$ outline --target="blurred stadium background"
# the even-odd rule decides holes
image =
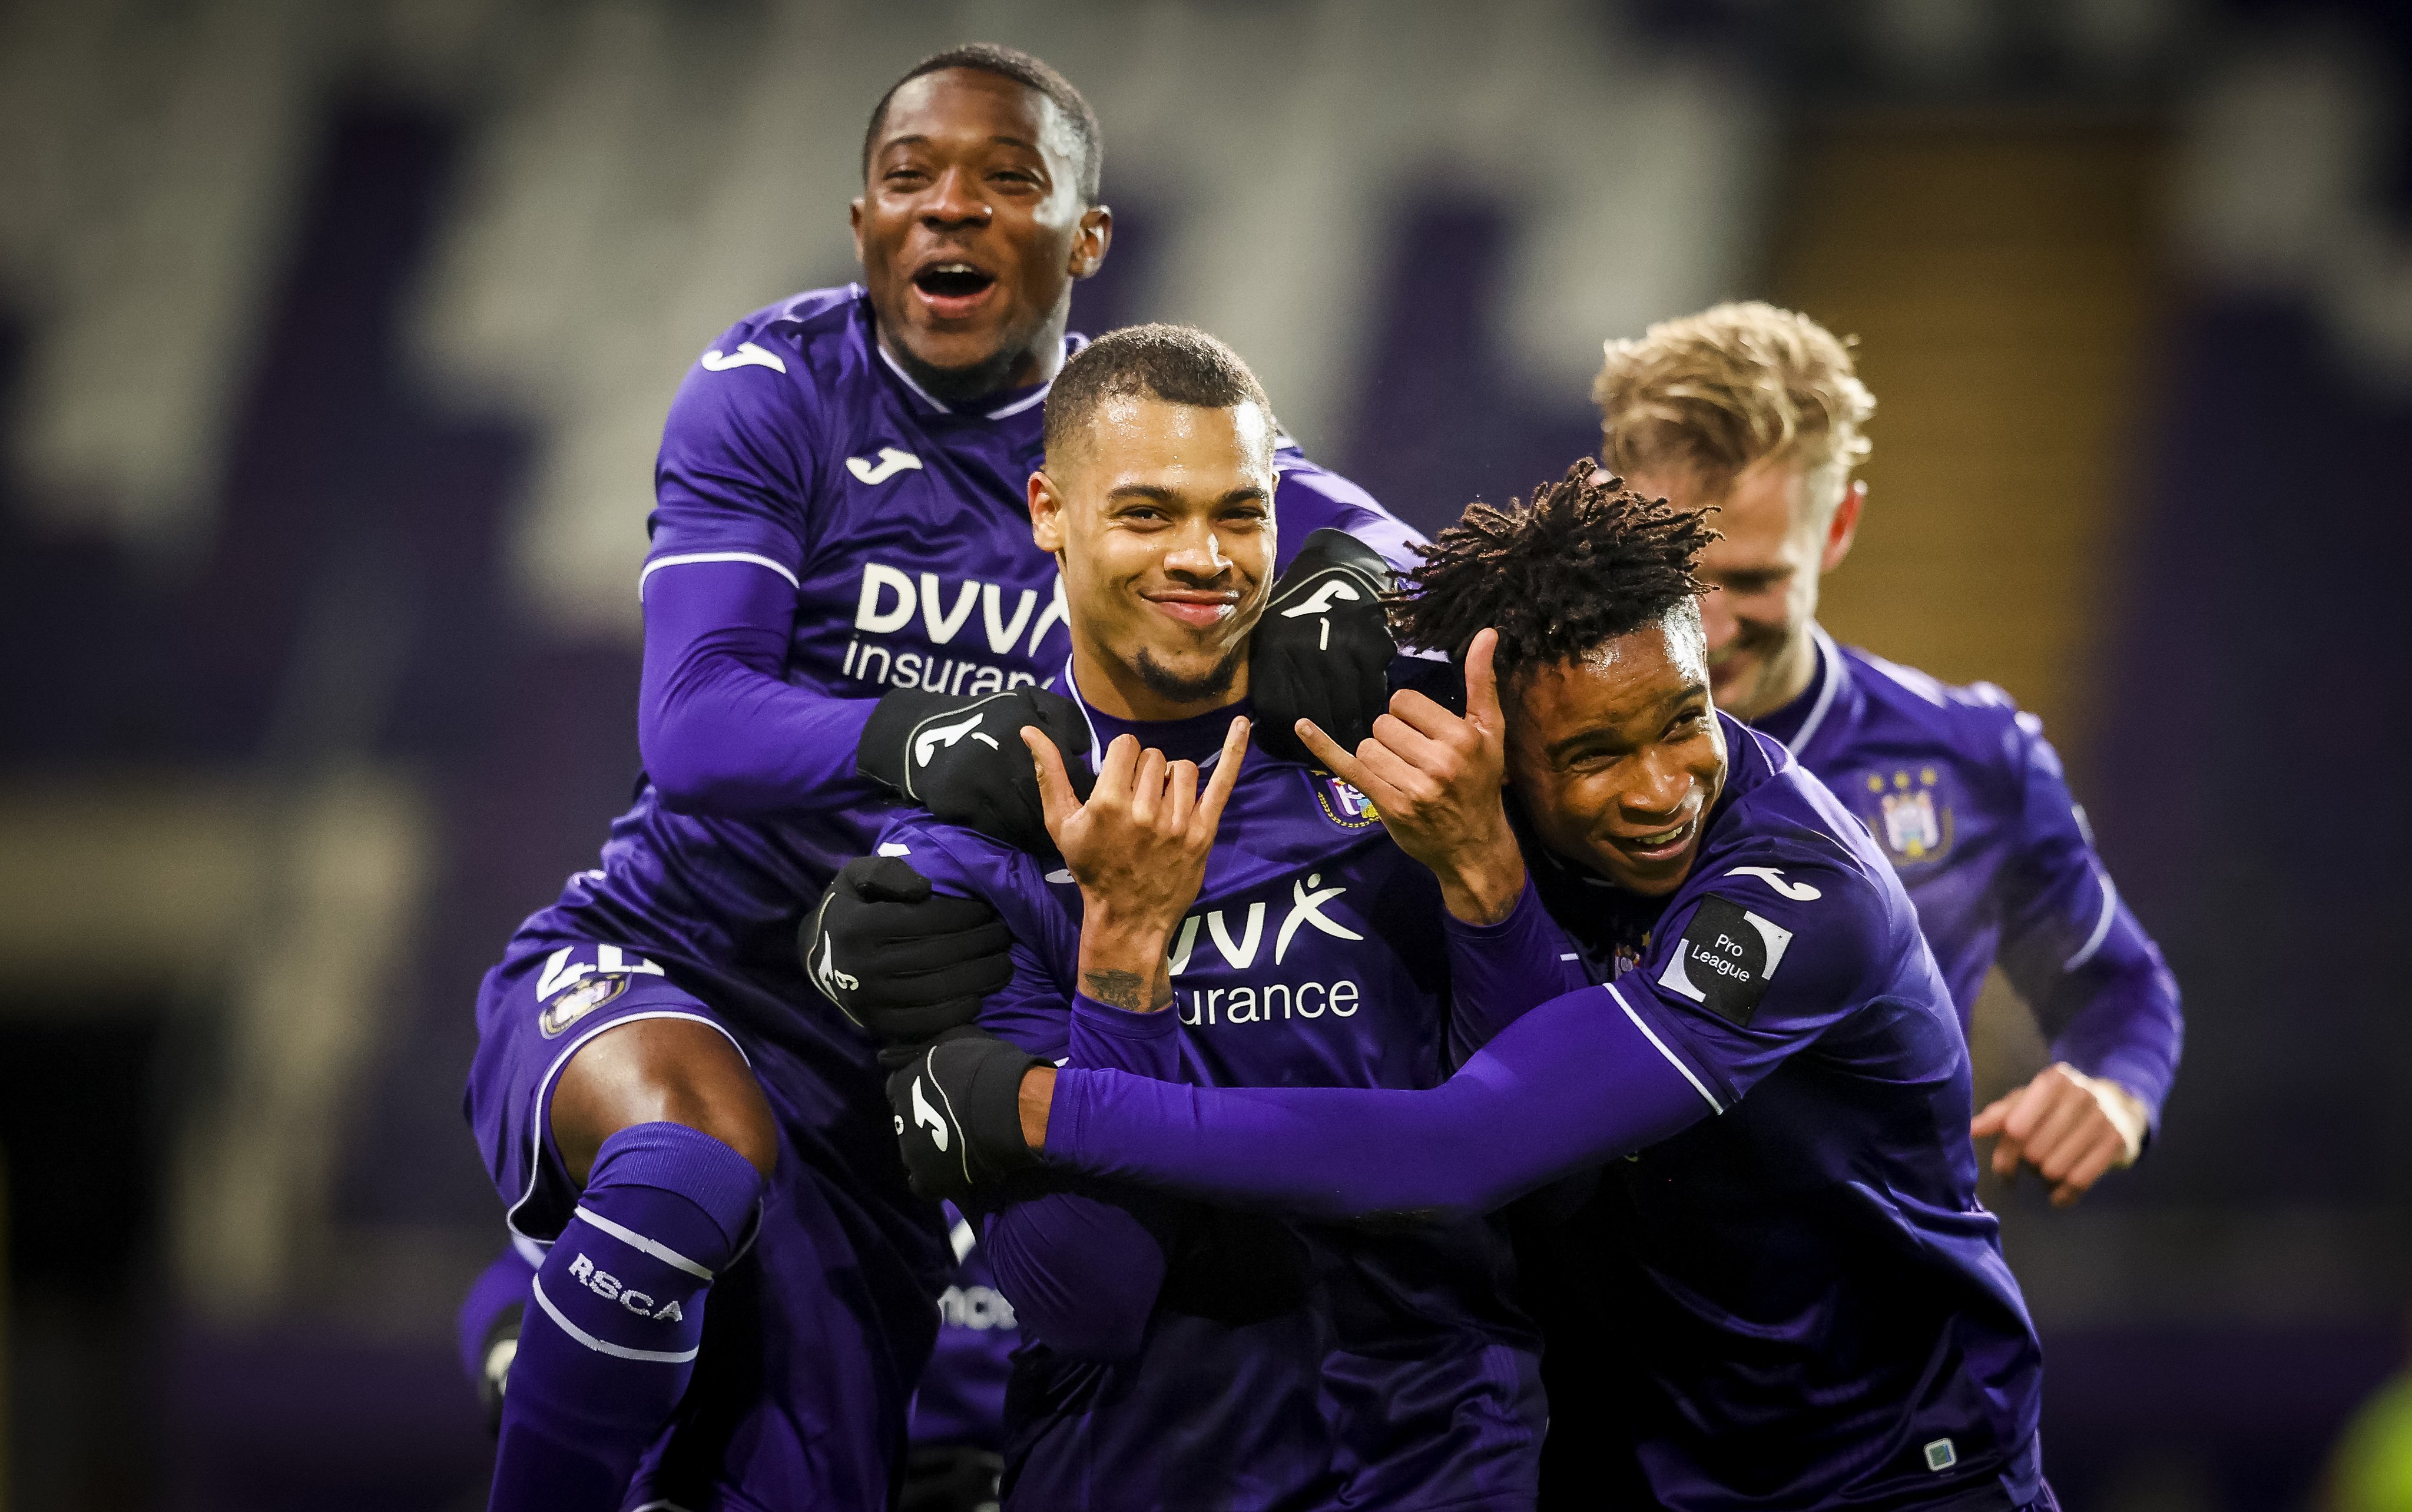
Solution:
[[[2048,1346],[2046,1462],[2071,1512],[2255,1512],[2333,1505],[2323,1469],[2342,1424],[2404,1360],[2412,1278],[2412,1030],[2401,958],[2412,904],[2412,789],[2395,771],[2412,729],[2412,21],[2389,5],[1975,0],[1036,3],[15,0],[0,9],[0,1128],[7,1196],[5,1492],[9,1509],[479,1507],[486,1452],[446,1333],[460,1289],[502,1232],[459,1110],[475,983],[513,924],[589,859],[636,771],[637,566],[663,406],[693,354],[738,313],[853,272],[844,217],[870,103],[916,57],[975,37],[1037,51],[1084,87],[1106,122],[1114,255],[1074,300],[1075,328],[1192,319],[1248,356],[1304,445],[1427,528],[1553,474],[1596,441],[1586,390],[1601,340],[1730,295],[1769,296],[1859,337],[1878,409],[1869,522],[1825,615],[1836,633],[1955,680],[1993,679],[2048,720],[2121,882],[2184,983],[2192,1033],[2160,1148],[2069,1214],[2025,1189],[1994,1193]],[[2041,1050],[2016,1013],[1990,1004],[1978,1037],[1988,1084],[2027,1074]]]

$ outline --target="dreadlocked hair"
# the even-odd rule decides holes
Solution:
[[[1505,509],[1477,501],[1430,544],[1417,548],[1425,560],[1406,575],[1408,586],[1390,597],[1391,617],[1402,641],[1462,658],[1474,635],[1487,626],[1499,632],[1493,666],[1503,683],[1522,671],[1581,658],[1610,640],[1656,622],[1707,590],[1692,570],[1699,551],[1720,536],[1705,524],[1705,511],[1684,510],[1627,491],[1619,477],[1592,481],[1599,469],[1589,458],[1574,463],[1560,481],[1537,488],[1529,505],[1511,500]]]

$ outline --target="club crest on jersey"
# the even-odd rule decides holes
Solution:
[[[537,995],[543,1005],[537,1027],[546,1039],[556,1037],[576,1022],[622,995],[637,975],[665,976],[661,967],[611,945],[594,946],[595,961],[581,964],[570,959],[581,947],[566,946],[550,956],[537,987]]]
[[[1381,822],[1379,813],[1373,801],[1358,788],[1334,775],[1318,771],[1311,776],[1318,801],[1327,817],[1345,829],[1364,829]]]
[[[1914,773],[1905,769],[1887,774],[1873,771],[1864,778],[1866,791],[1877,805],[1876,822],[1868,827],[1883,843],[1898,866],[1936,860],[1951,847],[1954,816],[1948,800],[1942,800],[1937,769],[1926,765]]]

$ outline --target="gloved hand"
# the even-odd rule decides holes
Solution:
[[[1008,1043],[966,1028],[949,1031],[890,1078],[887,1086],[901,1152],[913,1190],[923,1196],[963,1202],[978,1183],[1038,1163],[1024,1140],[1020,1115],[1020,1087],[1026,1070],[1048,1064]]]
[[[1032,758],[1018,732],[1036,726],[1064,753],[1086,754],[1092,738],[1086,720],[1073,699],[1030,685],[975,697],[960,697],[919,690],[894,689],[881,697],[863,731],[857,752],[857,771],[923,806],[943,821],[967,827],[1029,853],[1049,852]],[[1092,781],[1084,763],[1073,759],[1066,766],[1082,799]]]
[[[1310,534],[1299,554],[1276,581],[1271,602],[1256,628],[1251,652],[1250,693],[1256,708],[1258,745],[1282,760],[1313,761],[1293,730],[1296,720],[1307,717],[1350,751],[1370,735],[1372,724],[1388,707],[1387,669],[1397,651],[1380,596],[1391,584],[1390,567],[1373,549],[1339,529],[1324,528]]]
[[[901,857],[866,857],[848,861],[799,927],[799,952],[806,974],[822,993],[883,1044],[883,1063],[904,1046],[898,1064],[941,1033],[974,1021],[984,995],[1001,989],[1011,976],[1009,931],[985,902],[934,893],[930,882]]]

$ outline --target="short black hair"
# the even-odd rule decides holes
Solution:
[[[944,69],[962,68],[984,72],[1011,80],[1039,93],[1054,104],[1080,141],[1078,183],[1084,204],[1097,204],[1100,192],[1103,146],[1099,120],[1082,94],[1059,72],[1041,59],[1018,50],[993,43],[971,43],[927,56],[894,81],[881,96],[871,114],[863,141],[862,161],[866,183],[873,153],[892,95],[910,81]]]
[[[1699,550],[1720,536],[1704,522],[1706,511],[1680,509],[1625,490],[1620,477],[1601,477],[1594,460],[1577,462],[1560,481],[1537,488],[1528,506],[1512,500],[1506,508],[1477,502],[1419,551],[1424,559],[1391,602],[1393,620],[1404,642],[1462,657],[1474,636],[1487,626],[1499,631],[1493,667],[1503,683],[1523,671],[1580,659],[1608,641],[1655,623],[1707,590],[1692,570]]]
[[[1273,412],[1260,384],[1246,363],[1224,343],[1196,328],[1169,324],[1147,324],[1118,329],[1095,339],[1069,359],[1056,377],[1045,402],[1044,438],[1051,462],[1107,399],[1144,394],[1168,403],[1207,408],[1228,408],[1253,402],[1263,412],[1269,438],[1274,428]]]

